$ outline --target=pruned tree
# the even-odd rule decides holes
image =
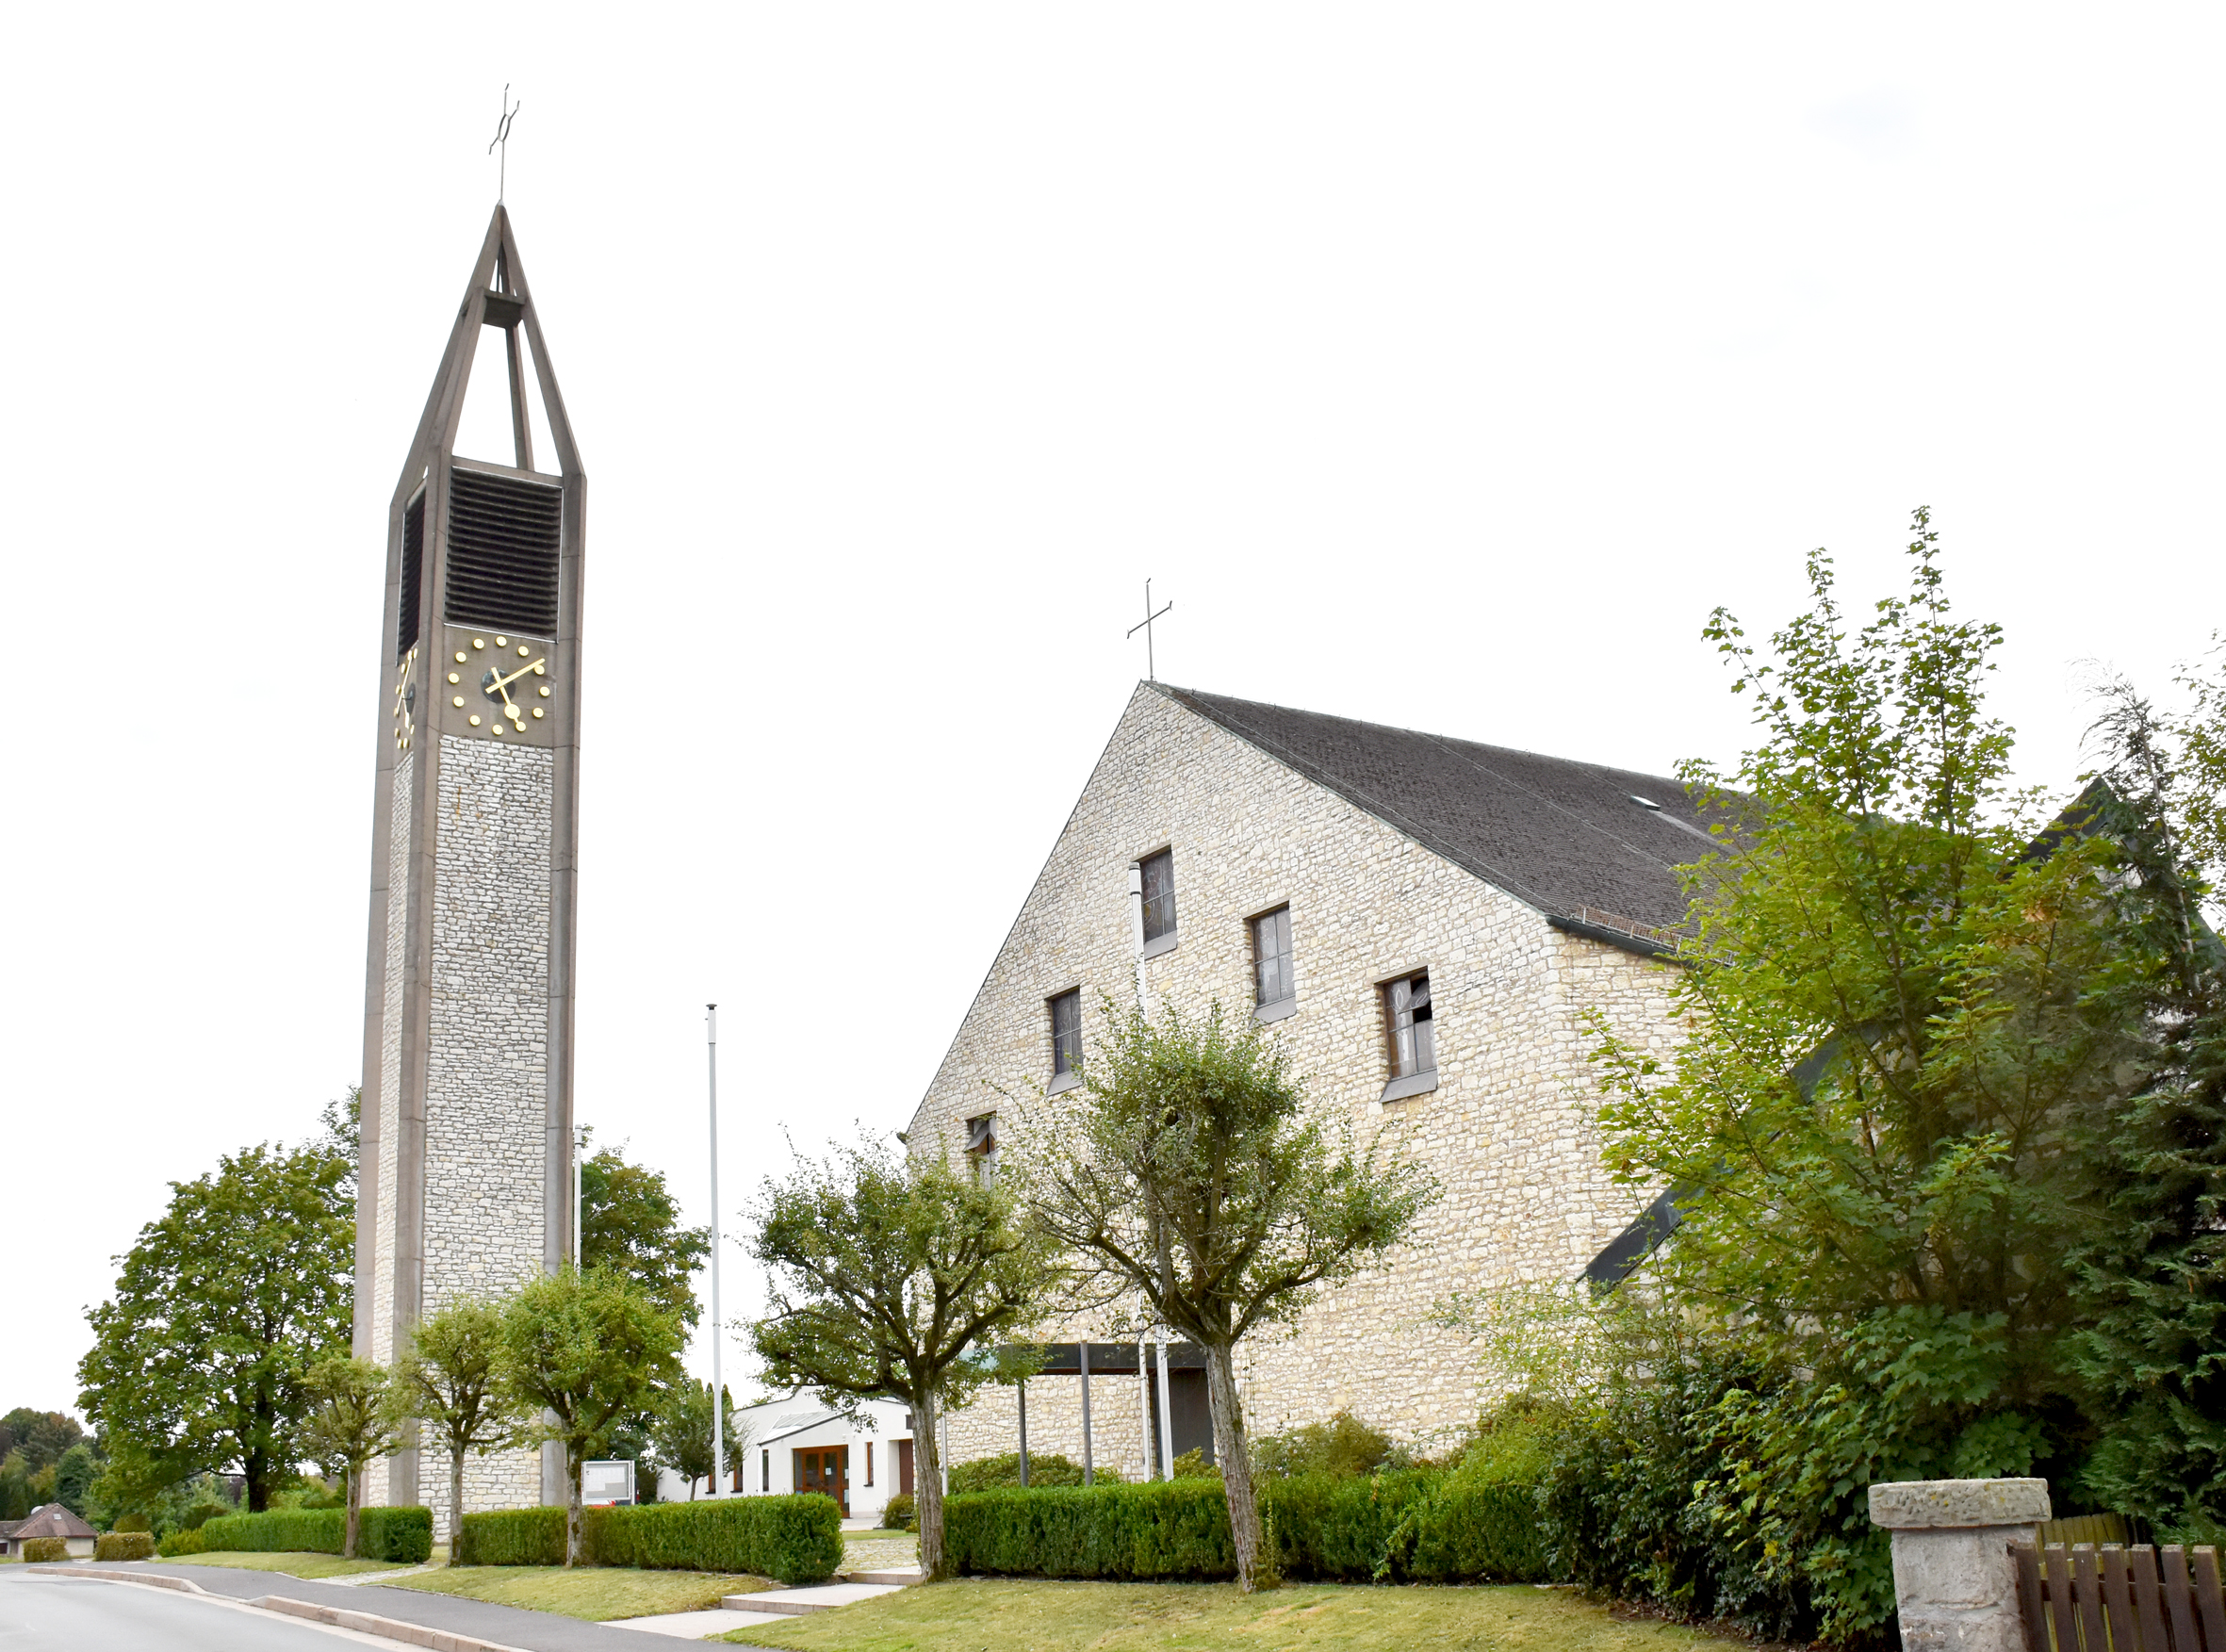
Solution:
[[[1380,1136],[1357,1146],[1348,1130],[1313,1114],[1278,1042],[1249,1020],[1234,1033],[1218,1002],[1199,1020],[1169,1006],[1155,1021],[1138,1008],[1105,1007],[1106,1034],[1080,1088],[1034,1108],[1015,1158],[1035,1226],[1102,1282],[1139,1298],[1149,1313],[1204,1350],[1217,1460],[1223,1475],[1241,1591],[1255,1588],[1262,1535],[1233,1355],[1237,1343],[1259,1329],[1291,1324],[1320,1290],[1379,1263],[1438,1195],[1429,1171],[1406,1161]]]
[[[945,1576],[938,1419],[1000,1373],[996,1361],[979,1351],[1030,1324],[1055,1275],[1051,1258],[1036,1232],[1017,1220],[1012,1193],[954,1168],[947,1154],[904,1156],[869,1137],[833,1150],[823,1162],[804,1162],[787,1181],[765,1183],[752,1254],[772,1272],[769,1311],[752,1329],[768,1386],[810,1386],[825,1403],[857,1417],[870,1398],[895,1397],[913,1411],[921,1567],[929,1579]]]
[[[386,1368],[369,1360],[332,1354],[311,1367],[304,1382],[310,1404],[303,1429],[303,1441],[316,1460],[343,1470],[346,1512],[343,1558],[356,1559],[364,1469],[368,1463],[392,1451],[399,1443],[407,1414]]]
[[[565,1567],[578,1564],[581,1557],[582,1462],[602,1448],[615,1424],[648,1410],[658,1389],[681,1375],[678,1357],[685,1336],[680,1321],[633,1281],[605,1269],[581,1272],[566,1265],[554,1274],[535,1277],[520,1287],[502,1309],[502,1365],[505,1384],[516,1399],[548,1414],[536,1431],[539,1438],[562,1444],[566,1455],[567,1505]]]
[[[502,1314],[497,1303],[459,1297],[417,1322],[396,1366],[397,1383],[410,1415],[428,1425],[447,1454],[450,1471],[449,1549],[452,1561],[461,1530],[465,1458],[518,1443],[528,1418],[502,1372]]]

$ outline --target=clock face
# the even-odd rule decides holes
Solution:
[[[544,744],[554,744],[554,677],[550,662],[551,646],[547,640],[450,627],[447,629],[445,657],[434,662],[434,691],[445,698],[443,731],[456,736]]]
[[[417,712],[419,646],[414,645],[397,667],[394,708],[395,741],[398,751],[407,752],[415,737]]]

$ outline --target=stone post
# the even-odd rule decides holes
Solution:
[[[2052,1516],[2045,1479],[1878,1482],[1868,1489],[1872,1523],[1891,1531],[1891,1558],[1902,1644],[1906,1652],[2024,1652],[2025,1643],[2009,1542],[2035,1539],[2035,1527]]]

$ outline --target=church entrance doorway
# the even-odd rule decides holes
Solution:
[[[794,1451],[794,1490],[798,1492],[818,1492],[836,1499],[844,1517],[850,1514],[848,1497],[849,1484],[847,1446],[799,1449]]]

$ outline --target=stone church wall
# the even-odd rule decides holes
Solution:
[[[1144,964],[1147,997],[1202,1011],[1213,998],[1243,1014],[1253,1006],[1248,918],[1289,904],[1299,1009],[1274,1025],[1318,1107],[1350,1124],[1357,1136],[1393,1128],[1439,1180],[1444,1197],[1386,1267],[1321,1297],[1290,1337],[1257,1335],[1240,1351],[1238,1378],[1250,1429],[1263,1432],[1319,1420],[1342,1407],[1402,1438],[1426,1443],[1469,1423],[1491,1396],[1465,1338],[1428,1324],[1430,1305],[1453,1292],[1515,1282],[1574,1279],[1651,1197],[1611,1186],[1599,1166],[1581,1015],[1596,1007],[1624,1034],[1665,1050],[1671,1040],[1665,966],[1553,930],[1544,916],[1146,686],[1134,698],[914,1118],[912,1146],[963,1145],[966,1118],[1014,1108],[998,1095],[1039,1093],[1051,1075],[1047,998],[1078,985],[1085,990],[1085,1057],[1100,1035],[1100,999],[1131,1000],[1136,970],[1127,883],[1132,862],[1165,846],[1173,848],[1179,945]],[[1388,1074],[1378,985],[1424,966],[1431,972],[1438,1053],[1438,1088],[1408,1101],[1380,1104]],[[1075,1380],[1039,1378],[1029,1384],[1030,1448],[1080,1456]],[[955,1461],[1014,1448],[1012,1396],[992,1390],[951,1420]],[[1132,1379],[1093,1382],[1093,1428],[1103,1461],[1140,1458]]]

